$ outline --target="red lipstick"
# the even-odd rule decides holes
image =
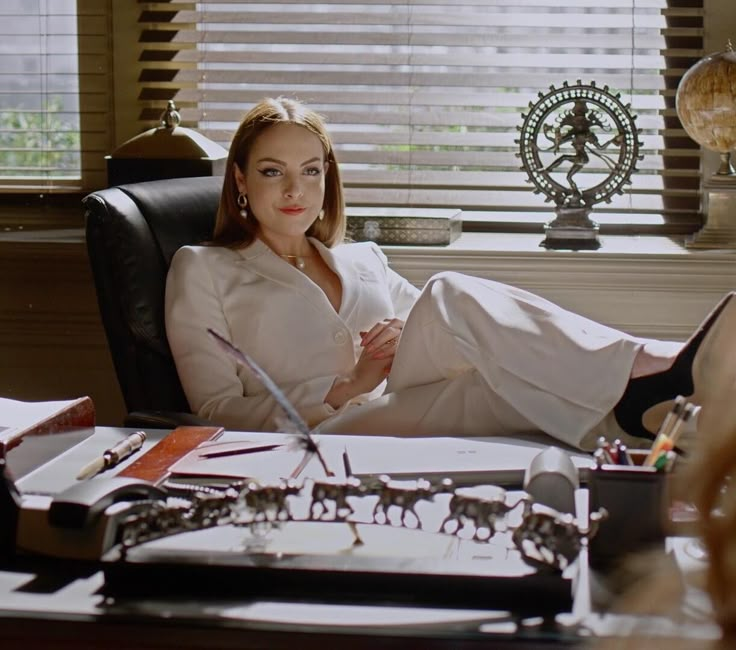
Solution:
[[[285,214],[294,215],[298,215],[304,212],[306,209],[305,207],[297,206],[291,206],[278,209]]]

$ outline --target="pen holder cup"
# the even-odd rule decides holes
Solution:
[[[641,465],[649,452],[631,450],[632,465],[605,465],[591,469],[588,483],[591,513],[604,507],[608,514],[600,523],[597,533],[590,541],[590,565],[596,569],[614,568],[628,554],[664,545],[668,530],[670,498],[669,489],[669,473]]]

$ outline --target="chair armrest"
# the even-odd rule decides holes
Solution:
[[[124,420],[124,426],[132,428],[147,428],[172,429],[178,426],[218,426],[209,420],[190,413],[171,411],[134,411],[127,414]]]

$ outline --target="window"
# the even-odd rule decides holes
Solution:
[[[0,172],[0,190],[26,192],[41,190],[45,192],[76,191],[105,186],[104,154],[108,153],[110,124],[108,113],[110,92],[108,28],[105,4],[87,0],[4,0],[0,9]]]
[[[281,94],[301,98],[327,117],[344,174],[348,204],[462,207],[467,229],[537,228],[551,217],[552,206],[533,192],[518,159],[518,129],[530,102],[552,85],[593,81],[616,92],[637,117],[643,156],[630,186],[609,204],[597,204],[593,217],[608,231],[689,233],[699,225],[699,149],[682,131],[673,104],[680,75],[702,55],[702,0],[533,0],[515,4],[504,0],[467,0],[462,3],[418,0],[369,3],[326,1],[319,3],[274,0],[270,2],[236,2],[166,3],[167,11],[142,11],[140,17],[144,48],[140,81],[141,119],[148,125],[159,116],[166,99],[174,98],[186,123],[226,147],[243,111],[264,96]]]

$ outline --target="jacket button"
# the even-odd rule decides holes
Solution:
[[[334,340],[336,344],[341,345],[345,343],[346,339],[346,335],[343,331],[339,331],[334,334],[333,339]]]

